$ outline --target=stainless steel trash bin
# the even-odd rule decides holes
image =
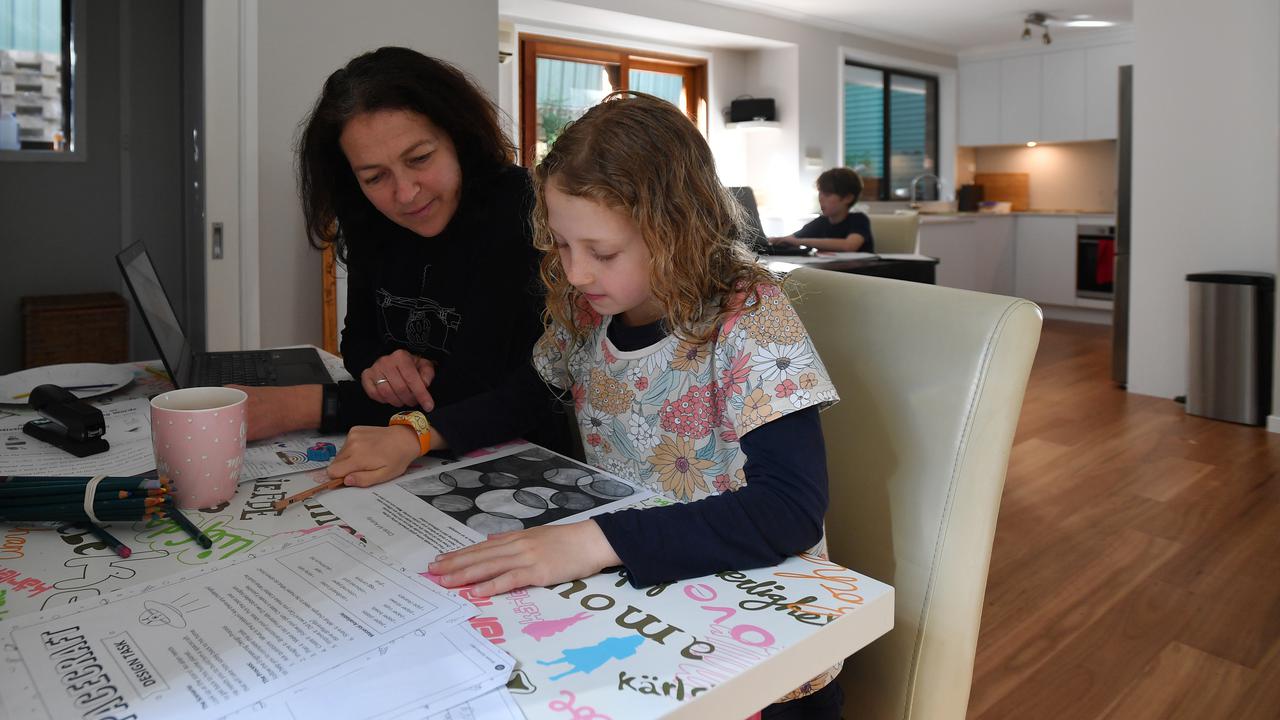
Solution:
[[[1208,272],[1188,275],[1190,302],[1190,332],[1188,354],[1188,388],[1185,412],[1210,418],[1252,425],[1263,425],[1270,410],[1273,344],[1275,276],[1269,273],[1247,272]]]

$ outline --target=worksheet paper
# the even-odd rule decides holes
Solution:
[[[24,410],[0,419],[0,475],[59,476],[89,476],[103,474],[115,476],[132,476],[155,468],[149,417],[149,401],[143,397],[98,405],[105,420],[105,438],[111,447],[108,451],[82,458],[24,433],[22,428],[26,422],[38,418],[38,414]]]
[[[492,693],[505,686],[515,666],[515,660],[465,623],[439,632],[424,630],[409,634],[364,656],[331,669],[286,692],[269,699],[233,716],[228,720],[254,720],[283,717],[304,718],[339,717],[345,720],[400,720],[404,718],[425,718]]]
[[[399,480],[361,490],[346,489],[326,494],[325,504],[369,540],[406,563],[480,542],[491,534],[544,525],[570,523],[639,503],[653,497],[653,493],[607,473],[529,443],[518,443],[440,467],[424,468],[407,473]]]
[[[376,555],[346,533],[330,529],[244,556],[239,562],[217,565],[134,586],[89,603],[16,619],[2,627],[6,663],[0,671],[0,692],[9,715],[26,718],[111,717],[213,719],[240,710],[417,631],[437,631],[456,625],[475,613],[467,603],[389,559]]]
[[[251,443],[247,446],[241,474],[241,480],[260,479],[325,468],[330,464],[331,459],[319,460],[308,460],[307,449],[320,445],[328,444],[335,451],[340,450],[345,442],[345,436],[317,437],[307,433],[290,433],[285,435]]]

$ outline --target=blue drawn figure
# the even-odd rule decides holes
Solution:
[[[445,307],[425,295],[428,285],[427,278],[431,270],[431,265],[423,269],[422,291],[424,296],[413,298],[394,295],[384,289],[378,289],[376,302],[382,313],[387,339],[407,344],[417,352],[432,348],[442,351],[446,346],[449,332],[458,328],[461,322],[461,316],[453,307]],[[396,331],[403,326],[404,337],[399,337]]]
[[[560,658],[552,661],[536,661],[541,665],[547,666],[562,663],[569,663],[574,668],[549,679],[555,681],[577,672],[590,673],[612,659],[622,659],[634,655],[644,640],[639,634],[626,637],[610,637],[592,646],[565,649]]]

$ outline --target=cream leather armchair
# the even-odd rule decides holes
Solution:
[[[841,678],[848,699],[847,717],[901,720],[944,720],[965,717],[994,531],[1011,446],[1031,365],[1038,343],[1042,317],[1039,307],[1025,300],[803,267],[789,274],[787,288],[799,291],[795,304],[843,400],[821,414],[829,465],[831,502],[825,522],[831,559],[895,586],[895,629],[846,661]]]
[[[918,213],[908,213],[880,214],[868,214],[876,253],[895,253],[908,254],[917,252],[920,217]]]

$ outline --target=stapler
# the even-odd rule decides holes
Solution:
[[[24,423],[23,430],[26,434],[64,450],[78,457],[84,457],[108,451],[110,446],[105,437],[105,421],[101,411],[58,385],[46,384],[33,388],[28,401],[29,406],[43,417]]]

